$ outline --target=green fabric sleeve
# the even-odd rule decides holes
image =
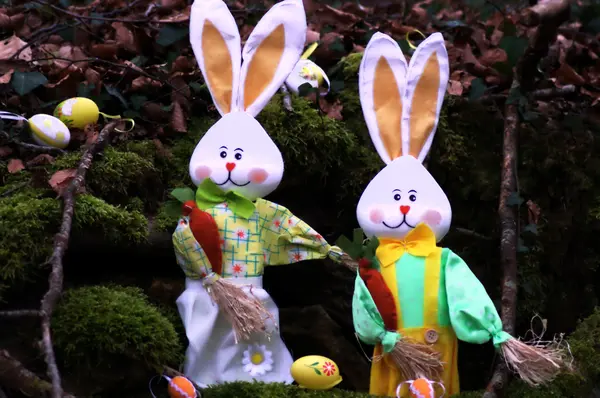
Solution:
[[[396,332],[386,331],[384,322],[369,291],[358,272],[355,282],[355,287],[352,304],[353,310],[353,322],[356,333],[360,340],[367,344],[374,345],[381,343],[385,353],[390,353],[401,336]]]
[[[446,288],[451,324],[458,338],[463,341],[476,344],[483,344],[492,339],[496,348],[512,337],[502,330],[502,323],[499,315],[485,288],[469,268],[467,264],[457,255],[449,250],[445,266]]]

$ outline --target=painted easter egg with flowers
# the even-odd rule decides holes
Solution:
[[[328,390],[339,384],[342,380],[337,364],[332,360],[322,356],[315,355],[311,355],[300,358],[293,363],[291,369],[291,375],[300,387],[316,390]]]
[[[58,118],[69,127],[82,129],[87,125],[97,123],[100,114],[99,109],[95,102],[90,99],[82,97],[77,97],[66,100],[57,105],[54,112],[54,116]]]

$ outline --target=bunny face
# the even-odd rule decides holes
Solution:
[[[370,135],[378,153],[387,166],[376,175],[366,188],[357,206],[357,220],[367,236],[402,239],[420,223],[425,223],[433,230],[439,242],[449,230],[452,214],[450,204],[444,192],[422,163],[430,149],[446,89],[449,73],[447,56],[442,35],[438,33],[432,35],[421,43],[413,55],[408,66],[397,43],[387,35],[376,33],[371,39],[364,53],[359,72],[359,83],[361,104]]]
[[[242,51],[239,32],[235,20],[222,0],[195,0],[192,6],[190,18],[190,39],[191,45],[216,107],[222,117],[202,138],[194,150],[189,167],[190,176],[197,186],[208,177],[225,191],[235,191],[252,200],[265,196],[274,190],[281,181],[284,168],[281,153],[255,117],[265,106],[293,69],[300,57],[306,37],[306,20],[302,0],[285,0],[273,6],[258,23],[250,35]]]
[[[425,223],[432,229],[439,241],[448,231],[450,226],[452,214],[450,204],[444,192],[431,175],[416,158],[409,156],[403,156],[396,159],[378,173],[368,185],[360,199],[357,208],[357,217],[359,224],[367,236],[376,236],[386,238],[396,238],[401,239],[421,222]]]
[[[213,126],[208,131],[195,148],[190,164],[190,175],[197,186],[206,178],[212,179],[215,184],[225,191],[236,191],[251,200],[268,195],[279,185],[283,175],[284,166],[281,153],[261,125],[251,116],[243,112],[234,112],[226,115]],[[244,134],[239,134],[240,126],[244,126]]]

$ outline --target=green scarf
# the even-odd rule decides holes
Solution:
[[[201,210],[205,210],[215,206],[215,205],[226,202],[230,210],[237,216],[247,219],[251,217],[255,210],[255,206],[254,203],[240,194],[233,191],[223,192],[210,178],[206,178],[198,187],[196,194],[196,204]]]

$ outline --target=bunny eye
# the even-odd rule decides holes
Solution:
[[[220,157],[222,158],[226,158],[227,154],[227,152],[225,151],[221,151],[220,153]]]
[[[412,194],[409,196],[409,200],[412,202],[415,202],[417,199],[416,195]]]
[[[398,193],[397,192],[394,196],[394,200],[399,201],[401,200],[401,195]]]
[[[234,156],[236,160],[241,160],[242,158],[242,154],[240,153],[236,153]]]

